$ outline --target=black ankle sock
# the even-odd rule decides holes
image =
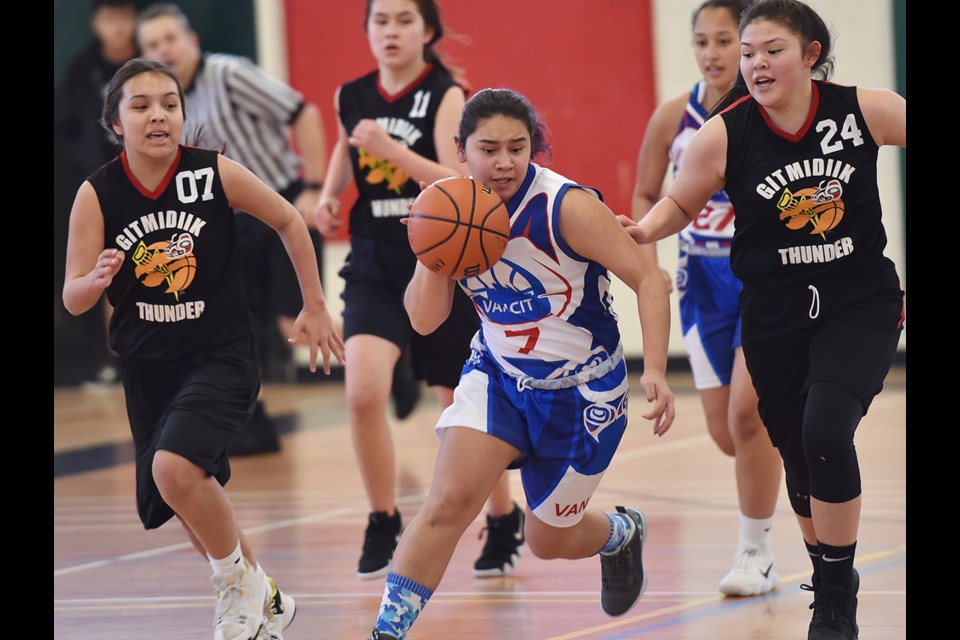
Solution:
[[[819,549],[821,556],[821,576],[823,584],[838,587],[851,592],[853,588],[853,568],[856,546],[856,542],[850,545],[837,547],[820,542]]]
[[[804,540],[804,543],[811,561],[813,569],[812,577],[811,581],[812,585],[815,589],[819,587],[819,583],[821,578],[821,554],[818,545],[812,545]]]

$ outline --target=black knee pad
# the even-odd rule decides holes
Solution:
[[[859,466],[853,439],[855,431],[865,412],[863,402],[852,392],[836,383],[828,382],[817,382],[810,386],[805,405],[802,432],[803,449],[810,480],[810,492],[813,497],[828,503],[844,503],[861,495],[861,482]]]
[[[785,481],[789,500],[794,512],[801,517],[811,517],[810,500],[810,480],[802,445],[800,438],[793,438],[779,448],[785,472]]]

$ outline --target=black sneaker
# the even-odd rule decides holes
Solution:
[[[415,378],[409,347],[403,351],[397,362],[393,374],[391,392],[394,408],[394,413],[398,420],[403,420],[411,415],[419,401],[421,392],[420,382]]]
[[[489,577],[502,576],[512,572],[515,568],[520,558],[520,548],[525,542],[524,531],[525,513],[514,502],[514,508],[511,513],[497,517],[486,515],[487,525],[481,532],[480,537],[487,531],[487,539],[480,556],[474,564],[474,575],[478,577]]]
[[[857,640],[859,628],[856,621],[857,597],[860,582],[858,571],[853,569],[852,590],[828,584],[815,586],[801,585],[802,589],[814,592],[814,601],[809,608],[814,610],[808,633],[808,640]]]
[[[627,612],[643,594],[648,583],[642,565],[642,548],[647,532],[647,523],[645,513],[639,509],[617,506],[616,511],[632,519],[636,526],[633,536],[615,555],[601,555],[601,577],[602,581],[601,602],[604,611],[611,616],[618,616]]]
[[[398,510],[391,516],[384,512],[374,512],[370,513],[366,530],[362,554],[359,561],[357,575],[362,579],[372,579],[386,575],[400,536],[401,528],[401,518]]]
[[[386,632],[376,629],[374,629],[371,634],[367,640],[398,640],[398,638],[390,633]]]

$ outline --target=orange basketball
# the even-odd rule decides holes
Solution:
[[[409,242],[419,261],[435,273],[454,279],[458,279],[476,276],[489,270],[503,255],[510,235],[509,215],[503,203],[490,187],[470,177],[451,177],[439,180],[423,190],[413,203],[407,227]]]

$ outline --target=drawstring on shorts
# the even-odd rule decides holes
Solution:
[[[813,285],[808,285],[808,289],[812,292],[811,307],[810,305],[809,316],[811,319],[815,319],[819,316],[820,306],[820,302],[818,289]]]

